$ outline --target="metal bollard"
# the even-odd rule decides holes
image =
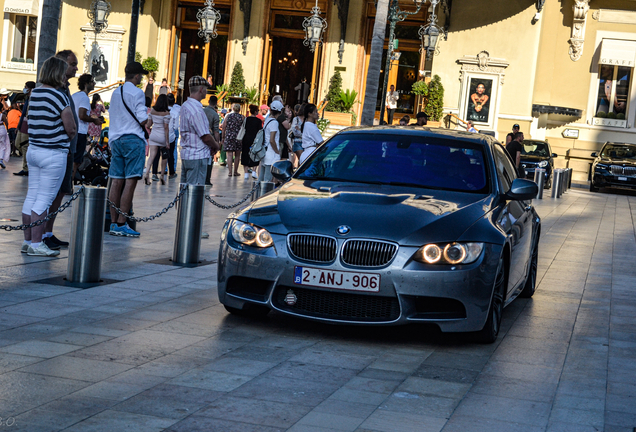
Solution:
[[[543,195],[545,180],[545,172],[546,170],[542,168],[536,168],[535,170],[534,181],[538,186],[538,193],[536,197],[536,199],[542,199]]]
[[[275,189],[275,183],[273,182],[261,182],[260,187],[260,195],[258,196],[262,196]]]
[[[177,204],[177,215],[174,244],[173,248],[172,261],[178,264],[195,264],[199,262],[200,246],[202,231],[205,189],[205,185],[194,185],[180,184],[180,190],[187,187],[187,190]]]
[[[572,168],[568,168],[568,176],[566,186],[567,189],[571,189],[571,185],[573,174],[573,170]]]
[[[567,187],[569,175],[569,168],[568,170],[567,168],[563,170],[563,177],[561,187],[561,195],[562,195],[567,192]]]
[[[85,186],[84,190],[73,205],[72,219],[67,272],[66,278],[69,282],[90,283],[100,282],[101,268],[101,259],[103,247],[103,228],[105,219],[107,188]]]
[[[559,192],[561,188],[562,178],[562,170],[560,169],[555,169],[553,172],[553,177],[551,194],[551,198],[557,198],[561,197]]]
[[[256,189],[252,195],[251,200],[252,202],[258,200],[256,199],[260,198],[260,187]],[[252,188],[254,188],[258,182],[259,181],[253,181],[252,184]]]

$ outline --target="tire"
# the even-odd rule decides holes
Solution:
[[[538,248],[539,238],[537,237],[532,251],[530,267],[528,276],[524,287],[519,296],[523,298],[531,298],[536,290],[536,282],[538,259]]]
[[[264,317],[270,312],[270,308],[266,306],[257,305],[249,304],[245,304],[243,309],[234,308],[224,304],[225,310],[234,315],[245,317],[260,318]]]
[[[488,314],[488,318],[482,330],[476,333],[475,340],[480,343],[489,344],[495,342],[498,336],[501,325],[506,289],[507,275],[507,269],[503,258],[502,256],[499,263],[497,273],[493,290],[493,294]]]
[[[590,182],[590,186],[589,188],[590,192],[598,192],[599,190],[599,188],[595,187],[592,181]]]
[[[102,176],[95,177],[91,182],[91,185],[94,186],[101,186],[106,187],[108,181],[107,180],[106,176],[102,175]]]

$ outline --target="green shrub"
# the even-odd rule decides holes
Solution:
[[[330,120],[325,118],[321,118],[317,120],[317,125],[321,133],[323,133],[326,129],[330,123]]]
[[[240,62],[236,62],[232,71],[231,80],[229,85],[228,92],[230,96],[239,96],[246,92],[246,88],[244,75],[242,65]]]
[[[616,114],[616,119],[623,120],[625,120],[626,116],[625,118],[625,113],[620,113]]]
[[[595,117],[600,118],[607,118],[607,113],[604,111],[600,111],[596,113]]]
[[[343,112],[343,108],[340,101],[340,95],[342,91],[342,78],[340,72],[336,70],[330,80],[328,92],[326,97],[327,103],[325,110],[333,112]]]
[[[352,109],[356,101],[358,94],[355,90],[348,90],[342,91],[338,95],[340,108],[345,112],[351,112]]]
[[[418,81],[416,81],[412,86],[412,93],[419,96],[427,96],[429,91],[428,86],[426,82],[422,80]]]
[[[245,95],[248,99],[248,103],[251,104],[258,105],[259,99],[259,92],[257,87],[253,86],[246,89],[245,90]]]
[[[424,111],[432,121],[440,121],[443,115],[444,93],[444,88],[441,82],[439,75],[434,75],[433,79],[428,84],[428,99]]]
[[[154,57],[149,57],[145,59],[141,62],[141,63],[144,68],[144,69],[148,71],[150,76],[155,77],[155,73],[157,72],[159,68],[159,64],[158,60]]]
[[[610,119],[615,119],[617,118],[616,113],[612,112],[608,112],[610,113],[607,113],[607,118]]]

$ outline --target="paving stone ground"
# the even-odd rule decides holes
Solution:
[[[632,432],[636,426],[636,196],[628,193],[591,193],[575,187],[558,200],[535,201],[543,221],[537,294],[531,299],[518,299],[505,310],[502,334],[494,345],[477,345],[461,335],[441,335],[426,326],[370,328],[329,326],[292,319],[273,313],[266,320],[249,320],[228,315],[217,299],[215,265],[188,269],[150,262],[171,256],[175,219],[174,209],[158,220],[140,225],[141,239],[105,236],[102,276],[115,282],[84,291],[43,282],[66,274],[67,250],[54,259],[20,255],[21,233],[0,231],[0,403],[1,431],[283,431],[583,431]],[[0,174],[0,218],[19,219],[28,179],[10,175],[21,168],[15,158]],[[135,199],[136,215],[152,215],[175,196],[178,185],[172,180],[168,186],[139,184]],[[246,194],[252,184],[241,177],[227,178],[227,169],[215,167],[213,191],[221,202],[233,203]],[[219,231],[228,212],[206,204],[205,228],[211,238],[202,241],[202,259],[216,259]],[[67,210],[57,221],[56,236],[68,240],[71,213]]]

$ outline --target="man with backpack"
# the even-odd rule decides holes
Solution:
[[[271,167],[274,162],[280,160],[279,148],[278,146],[280,134],[277,118],[284,109],[282,102],[275,100],[271,103],[270,110],[270,114],[265,120],[264,126],[262,130],[258,132],[251,150],[250,155],[255,162],[260,160],[259,179],[257,180],[268,182],[272,181]],[[259,155],[255,157],[255,153],[260,153],[261,147],[265,149],[264,157]],[[257,160],[258,156],[263,158]]]

